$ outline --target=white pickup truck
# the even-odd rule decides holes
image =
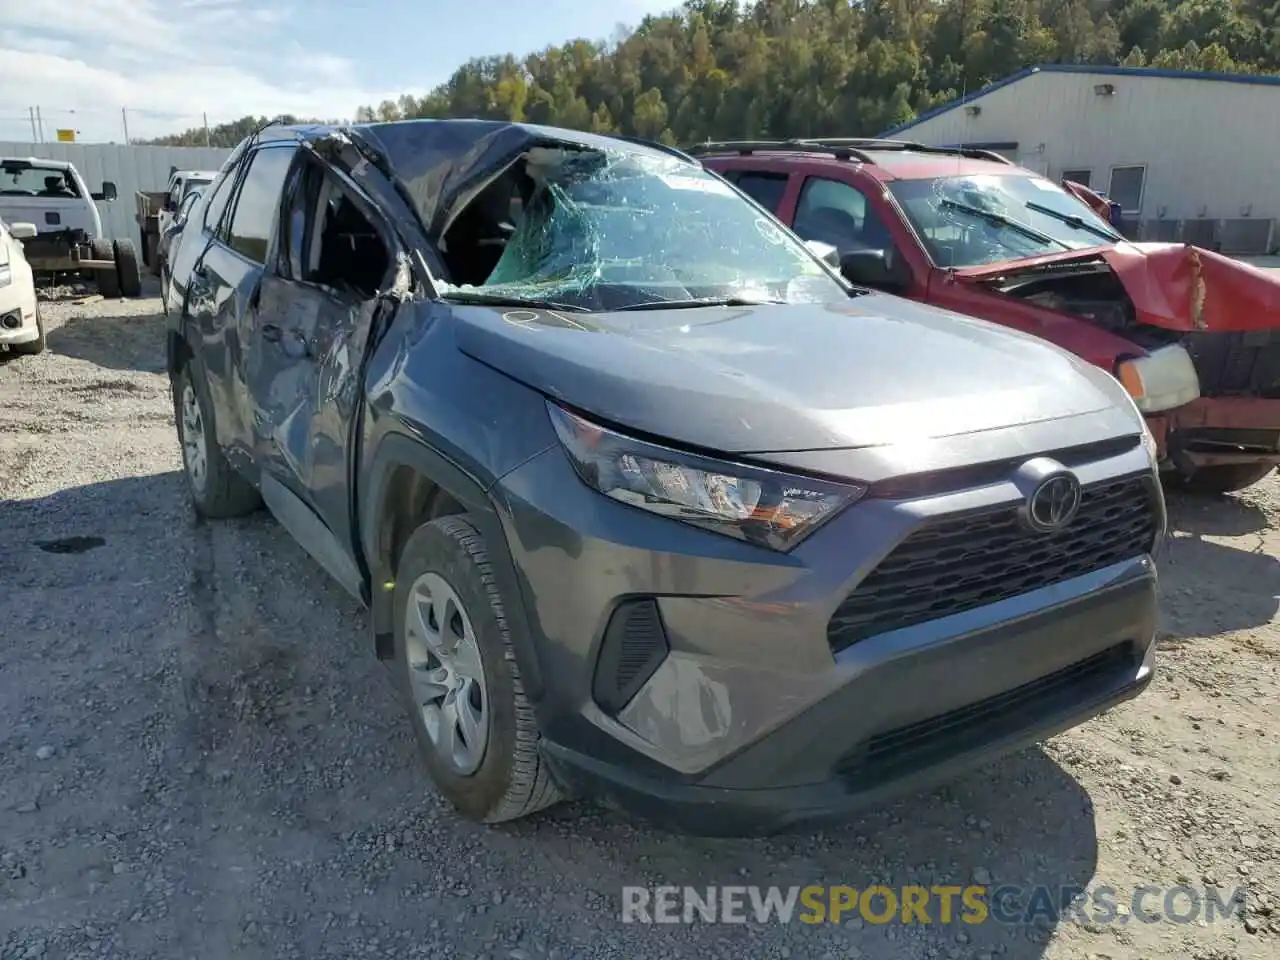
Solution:
[[[104,297],[137,296],[141,294],[141,279],[136,246],[128,239],[113,241],[104,237],[96,201],[111,202],[117,198],[116,184],[105,181],[100,192],[92,193],[72,163],[36,158],[0,157],[0,220],[35,224],[38,236],[24,241],[27,262],[37,274],[78,273],[95,281]]]

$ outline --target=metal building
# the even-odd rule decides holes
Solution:
[[[1280,190],[1275,171],[1280,149],[1280,77],[1186,72],[1157,69],[1064,64],[1030,67],[882,134],[937,145],[966,144],[994,150],[1055,180],[1070,178],[1105,193],[1124,209],[1124,233],[1145,240],[1184,241],[1230,253],[1268,253],[1280,245]]]
[[[135,145],[12,142],[0,142],[0,157],[30,157],[73,162],[91,191],[99,190],[103,181],[115,182],[118,192],[118,200],[98,203],[104,235],[113,239],[130,238],[139,243],[139,228],[135,218],[135,192],[164,191],[167,186],[171,168],[216,170],[231,153],[230,149]]]

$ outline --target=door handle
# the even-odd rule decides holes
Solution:
[[[263,324],[261,330],[263,339],[272,342],[280,342],[283,337],[283,329],[274,323]]]

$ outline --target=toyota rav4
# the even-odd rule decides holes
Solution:
[[[682,829],[740,835],[828,817],[1042,739],[1139,693],[1152,677],[1156,598],[1152,553],[1166,522],[1151,438],[1132,399],[1111,375],[1035,337],[850,285],[755,202],[676,150],[568,131],[494,121],[411,121],[337,128],[269,126],[238,147],[188,224],[171,270],[168,358],[187,485],[200,515],[226,518],[266,505],[284,528],[371,612],[372,649],[391,666],[433,783],[465,816],[490,823],[528,814],[568,794],[588,794]]]

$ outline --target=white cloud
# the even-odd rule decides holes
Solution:
[[[149,137],[200,126],[205,112],[211,124],[253,115],[288,113],[329,118],[350,117],[358,106],[403,92],[368,89],[359,82],[352,61],[330,53],[305,49],[279,34],[291,11],[285,3],[266,7],[267,0],[73,0],[0,0],[0,140],[30,140],[29,107],[39,106],[47,139],[57,127],[75,127],[83,140],[122,140],[121,107],[128,108],[130,136]]]
[[[131,137],[152,137],[200,126],[205,112],[211,125],[251,114],[268,116],[284,113],[327,118],[349,118],[358,106],[397,98],[403,93],[424,94],[427,88],[397,85],[395,89],[372,89],[360,80],[355,63],[340,54],[345,38],[338,36],[330,50],[301,46],[288,27],[305,16],[314,0],[0,0],[0,141],[32,139],[28,110],[39,105],[47,139],[60,127],[77,128],[81,141],[123,140],[122,107],[127,109]],[[610,10],[620,24],[635,24],[646,13],[664,12],[678,6],[680,0],[617,0]],[[446,77],[417,75],[413,79],[423,85]]]

